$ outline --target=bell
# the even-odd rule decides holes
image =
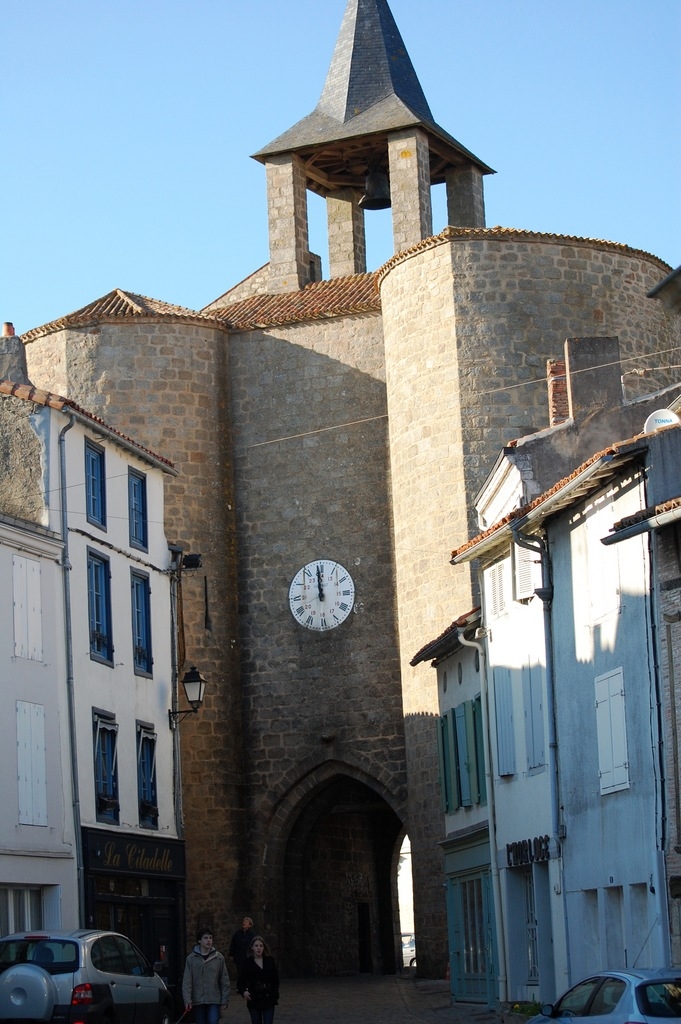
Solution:
[[[383,172],[374,170],[369,170],[365,180],[365,193],[358,202],[359,207],[365,210],[381,210],[391,207],[390,188],[388,175]]]

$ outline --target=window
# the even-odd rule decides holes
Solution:
[[[86,494],[86,517],[89,522],[103,529],[106,527],[106,498],[105,475],[105,454],[104,449],[87,439],[85,445],[85,472]]]
[[[595,678],[595,701],[599,765],[600,793],[604,794],[624,789],[629,787],[628,760],[625,709],[625,699],[622,668]]]
[[[38,929],[43,928],[42,890],[37,887],[20,887],[0,886],[0,935],[7,935],[14,932]]]
[[[47,795],[45,729],[45,709],[42,705],[17,700],[16,708],[19,823],[24,825],[47,826]]]
[[[151,642],[150,592],[150,583],[147,575],[134,571],[131,574],[132,637],[134,670],[136,674],[151,675],[153,664]]]
[[[150,828],[158,828],[158,810],[156,780],[156,736],[152,726],[137,722],[137,767],[139,811],[139,823],[141,827]]]
[[[131,546],[146,550],[148,545],[147,497],[146,492],[146,476],[133,470],[129,470],[128,483],[129,509],[129,533]]]
[[[95,776],[96,816],[98,821],[119,824],[119,814],[117,760],[117,725],[114,717],[104,712],[95,712],[93,718],[94,744]]]
[[[88,555],[88,595],[90,646],[90,654],[93,659],[111,663],[113,659],[113,648],[111,624],[110,568],[108,559],[89,550]]]
[[[38,560],[15,554],[13,558],[13,607],[14,629],[14,656],[31,660],[42,661],[41,565]]]
[[[438,746],[440,762],[440,780],[442,807],[445,812],[451,813],[463,806],[486,803],[485,767],[482,740],[481,702],[478,696],[474,701],[467,701],[448,711],[438,722]]]

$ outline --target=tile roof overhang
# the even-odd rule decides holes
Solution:
[[[101,419],[65,397],[37,388],[32,385],[19,384],[5,379],[0,379],[0,394],[56,410],[67,415],[73,415],[75,420],[151,465],[175,477],[178,473],[171,461],[155,453],[107,424]]]
[[[328,196],[341,189],[350,188],[364,191],[369,165],[378,162],[387,171],[388,136],[403,130],[420,128],[428,138],[430,157],[430,177],[432,185],[444,183],[448,170],[471,163],[484,175],[496,173],[438,125],[414,114],[396,97],[388,97],[376,106],[345,123],[339,122],[320,111],[316,110],[264,148],[253,155],[253,159],[265,164],[272,157],[293,152],[304,162],[307,188],[319,195]]]
[[[440,636],[424,645],[414,656],[410,662],[410,666],[415,666],[422,662],[432,659],[432,665],[435,666],[463,645],[460,640],[460,631],[467,631],[479,624],[481,609],[479,606],[462,615],[451,623]]]
[[[313,283],[300,290],[277,294],[257,294],[214,311],[212,317],[228,329],[241,331],[278,326],[309,320],[314,320],[366,313],[380,313],[381,303],[378,288],[378,271]]]
[[[507,546],[518,532],[536,533],[546,519],[598,490],[609,480],[618,474],[623,465],[641,460],[648,447],[644,434],[635,438],[616,443],[593,456],[573,472],[530,503],[508,514],[496,523],[452,552],[451,564],[456,565],[478,558],[488,558]]]
[[[41,326],[32,329],[22,335],[22,341],[27,344],[43,336],[63,329],[95,325],[101,323],[132,323],[160,319],[170,320],[174,322],[195,323],[205,326],[220,327],[212,315],[199,312],[186,308],[118,289],[112,291],[76,311]]]

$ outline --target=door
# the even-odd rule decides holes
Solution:
[[[458,1001],[483,1002],[493,1006],[496,1001],[495,979],[494,926],[489,872],[479,872],[472,874],[450,877],[447,881],[447,907],[450,953],[450,977],[452,994]]]

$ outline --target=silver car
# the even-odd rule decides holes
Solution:
[[[173,1017],[171,994],[143,953],[125,935],[97,930],[47,931],[22,932],[0,938],[0,1021],[31,1021],[58,1024],[169,1024]]]
[[[597,973],[573,986],[555,1003],[542,1006],[541,1013],[530,1019],[529,1024],[547,1024],[558,1021],[567,1022],[576,1017],[588,1017],[590,1024],[660,1024],[660,1018],[681,1019],[681,969],[666,968],[662,969],[635,969]]]

